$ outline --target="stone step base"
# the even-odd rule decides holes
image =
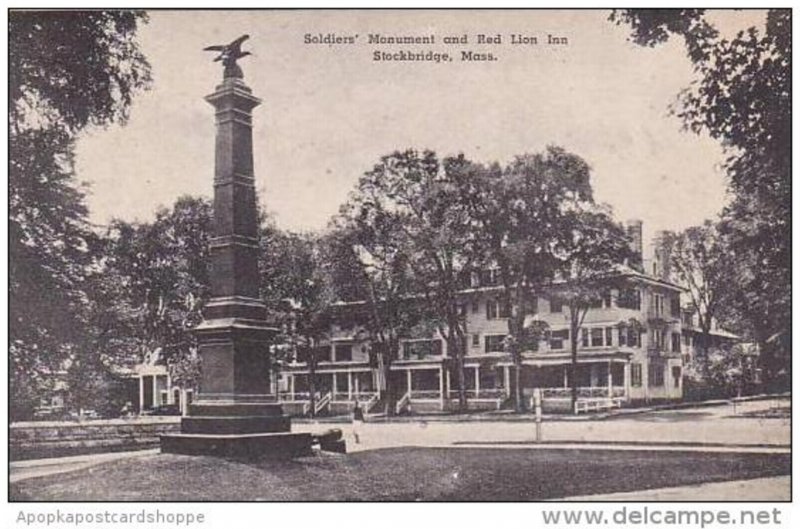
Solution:
[[[272,402],[273,403],[259,402],[250,403],[242,402],[222,402],[218,403],[205,401],[190,403],[189,410],[189,416],[217,417],[264,416],[283,416],[282,407],[280,403]]]
[[[286,432],[290,431],[290,417],[283,416],[240,416],[236,417],[216,416],[191,416],[183,417],[181,421],[181,433],[190,434],[244,434],[267,433]]]
[[[262,459],[286,459],[305,456],[312,454],[312,436],[308,433],[295,433],[283,432],[279,433],[240,434],[229,435],[219,434],[173,434],[161,435],[160,440],[162,453],[167,453],[187,455],[203,455],[251,460]]]

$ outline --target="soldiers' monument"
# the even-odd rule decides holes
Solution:
[[[258,250],[258,224],[253,164],[252,129],[252,110],[261,102],[244,82],[237,60],[250,53],[241,51],[241,44],[249,37],[245,35],[227,45],[211,46],[205,49],[220,52],[215,61],[222,61],[224,68],[223,82],[205,99],[215,108],[216,124],[214,191],[214,225],[210,248],[211,299],[204,309],[204,321],[196,328],[202,372],[198,396],[181,423],[181,433],[161,436],[162,452],[243,457],[290,457],[309,453],[312,439],[310,434],[290,433],[290,421],[270,390],[270,372],[269,341],[277,332],[267,324],[265,306],[259,297]]]

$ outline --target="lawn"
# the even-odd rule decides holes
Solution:
[[[467,448],[394,448],[360,452],[346,455],[326,455],[285,462],[248,463],[204,457],[157,455],[111,462],[74,472],[25,480],[10,485],[10,501],[132,501],[189,501],[193,500],[242,501],[315,501],[505,501],[540,500],[598,493],[606,493],[789,474],[791,456],[787,454],[721,453],[706,452]]]

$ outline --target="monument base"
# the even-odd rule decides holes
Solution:
[[[206,455],[245,459],[283,459],[311,455],[313,438],[309,433],[290,433],[290,418],[282,413],[281,404],[258,402],[253,403],[237,402],[201,402],[190,404],[189,415],[181,419],[181,433],[162,435],[160,439],[162,453],[172,453],[188,455]]]
[[[312,436],[308,433],[277,432],[273,433],[239,434],[191,434],[185,433],[161,435],[161,452],[186,455],[204,455],[229,458],[253,460],[264,459],[287,459],[312,455]]]

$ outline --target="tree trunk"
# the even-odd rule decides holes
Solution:
[[[518,350],[513,356],[514,362],[514,371],[515,391],[514,395],[515,403],[515,411],[520,412],[524,411],[521,383],[522,360],[521,355]]]
[[[578,398],[578,358],[577,343],[579,327],[578,323],[578,310],[574,307],[570,307],[570,335],[571,365],[570,372],[571,378],[570,382],[571,390],[571,404],[572,412],[575,413],[576,409],[576,405]]]
[[[312,418],[316,417],[316,362],[315,353],[312,349],[309,354],[308,366],[309,368],[309,378],[308,385],[309,389],[310,415]]]

